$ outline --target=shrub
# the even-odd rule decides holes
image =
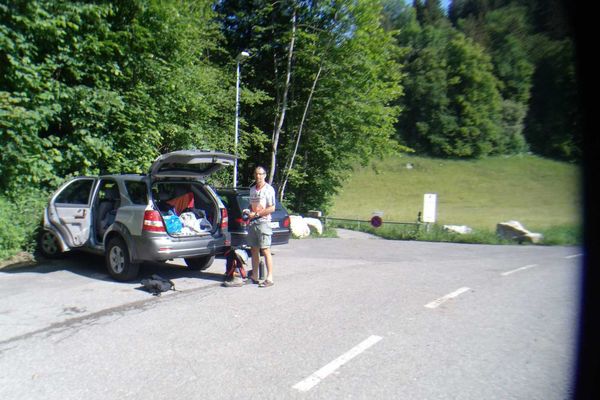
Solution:
[[[563,225],[559,226],[553,226],[539,231],[544,235],[543,244],[550,245],[581,245],[583,242],[583,232],[580,227],[569,225]]]
[[[21,251],[33,251],[35,248],[38,229],[40,225],[43,209],[46,203],[47,197],[47,193],[37,190],[24,190],[10,197],[0,195],[0,259],[5,259]]]
[[[342,228],[360,231],[372,234],[386,239],[395,240],[412,240],[436,242],[470,243],[473,244],[516,244],[515,241],[506,240],[497,236],[495,232],[487,230],[473,230],[473,232],[468,234],[460,234],[452,232],[446,230],[440,225],[433,224],[428,226],[423,224],[385,224],[378,228],[372,227],[368,222],[327,220],[327,229]],[[539,231],[544,237],[541,245],[581,245],[583,242],[583,235],[581,230],[578,226],[565,225],[561,226],[556,226]]]

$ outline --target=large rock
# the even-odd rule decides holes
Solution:
[[[464,225],[443,225],[443,229],[450,232],[461,234],[467,234],[472,233],[472,228],[469,227]]]
[[[320,220],[316,218],[312,218],[304,217],[304,221],[308,226],[311,231],[311,233],[314,232],[318,233],[318,235],[322,235],[323,233],[323,228],[322,224]]]
[[[527,230],[520,222],[516,221],[508,221],[506,222],[498,223],[496,229],[496,234],[505,239],[518,241],[520,243],[527,242],[536,243],[540,243],[543,239],[543,235],[539,233],[534,233]]]
[[[304,238],[310,236],[310,229],[302,216],[290,215],[290,227],[293,237],[298,238]]]

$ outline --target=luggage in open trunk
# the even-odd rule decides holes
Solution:
[[[208,187],[197,182],[183,181],[169,181],[156,181],[152,187],[153,200],[155,209],[160,211],[168,234],[175,237],[183,237],[209,235],[217,229],[220,223],[221,215],[219,211],[219,205],[214,201],[215,196],[208,193]]]

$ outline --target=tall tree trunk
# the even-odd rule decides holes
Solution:
[[[285,190],[289,177],[290,172],[293,168],[295,159],[298,149],[302,134],[303,127],[305,122],[315,89],[323,68],[323,62],[321,62],[320,66],[314,79],[312,85],[304,110],[301,121],[299,126],[294,149],[284,171],[285,175],[282,183],[279,189],[279,200],[282,201],[285,195]]]
[[[294,9],[292,17],[292,35],[288,51],[286,75],[286,80],[284,88],[281,106],[281,110],[279,114],[279,120],[275,129],[272,137],[271,160],[271,166],[268,180],[269,184],[273,184],[274,177],[276,172],[277,158],[279,139],[285,118],[287,107],[287,100],[289,88],[290,86],[292,62],[296,32],[296,10]]]

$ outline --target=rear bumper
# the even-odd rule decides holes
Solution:
[[[179,238],[175,238],[164,234],[157,234],[150,232],[144,232],[142,236],[137,239],[135,244],[136,250],[136,261],[164,261],[176,258],[196,257],[207,255],[222,255],[230,246],[229,235],[227,234],[216,236],[209,235]]]
[[[290,236],[290,231],[274,231],[271,240],[271,246],[283,245],[288,244]],[[231,245],[235,247],[246,247],[247,245],[246,236],[247,238],[247,232],[245,231],[243,232],[231,232]]]

